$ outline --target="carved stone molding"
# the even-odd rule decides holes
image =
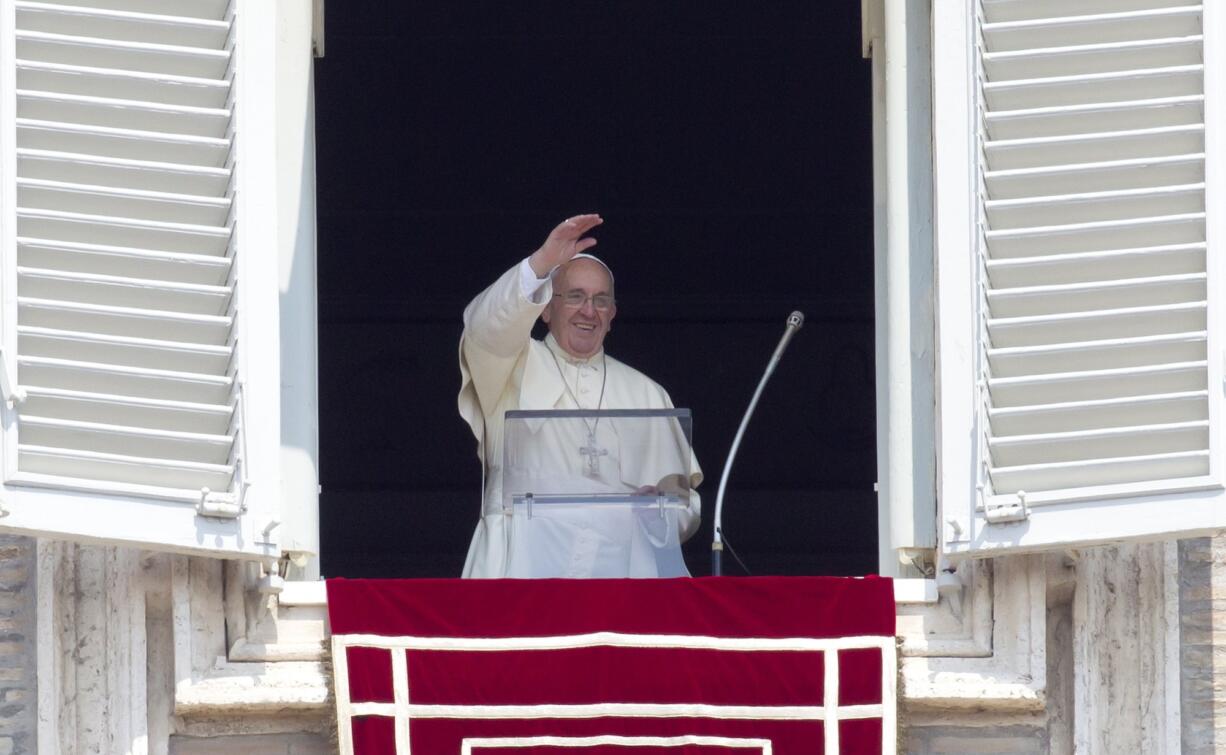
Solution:
[[[961,567],[965,587],[957,598],[947,594],[934,605],[900,607],[899,627],[903,640],[901,701],[910,710],[959,710],[972,709],[1017,712],[1042,711],[1046,700],[1046,572],[1043,556],[1016,556],[985,561],[966,561]]]
[[[958,590],[938,588],[938,601],[912,604],[900,602],[898,606],[898,632],[902,639],[902,653],[904,657],[985,657],[991,655],[992,609],[992,562],[966,560],[948,578],[956,582]]]
[[[323,622],[318,623],[318,640],[289,642],[284,649],[277,649],[276,598],[255,593],[238,579],[246,565],[227,565],[212,559],[174,557],[171,567],[171,589],[174,618],[175,715],[197,717],[267,716],[281,714],[325,714],[329,703],[329,686],[326,667],[322,662]],[[230,647],[226,648],[226,621],[249,632],[260,632],[261,641],[252,642],[249,635],[237,636]],[[228,586],[222,574],[230,576]],[[238,659],[231,655],[236,648]]]

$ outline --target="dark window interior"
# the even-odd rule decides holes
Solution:
[[[859,3],[782,0],[760,3],[661,0],[552,2],[349,0],[327,4],[326,57],[316,62],[319,258],[322,572],[329,577],[458,576],[479,510],[480,471],[473,437],[456,412],[460,312],[473,295],[535,248],[556,223],[575,212],[599,211],[605,218],[596,250],[616,272],[619,313],[605,348],[666,386],[677,405],[693,409],[696,452],[705,472],[704,515],[712,513],[721,470],[740,418],[793,308],[808,317],[765,393],[730,479],[724,518],[726,536],[754,574],[862,574],[876,571],[876,538],[870,67],[860,54]],[[709,573],[710,524],[709,515],[686,551],[694,575]],[[743,573],[728,557],[725,573]]]

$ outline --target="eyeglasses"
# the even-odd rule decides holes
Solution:
[[[589,297],[581,291],[572,291],[564,294],[554,294],[554,298],[561,298],[564,304],[567,308],[578,309],[582,308],[590,298],[594,310],[604,312],[609,310],[613,307],[614,299],[611,295],[605,294],[597,294]]]

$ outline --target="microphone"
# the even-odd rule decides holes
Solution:
[[[712,546],[712,576],[722,576],[722,553],[724,548],[722,534],[722,512],[724,495],[731,467],[748,424],[767,382],[773,373],[794,334],[803,326],[804,316],[801,311],[793,311],[787,318],[785,331],[779,342],[753,395],[733,441],[723,471],[717,495],[714,519],[714,536]]]

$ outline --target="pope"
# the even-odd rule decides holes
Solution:
[[[613,274],[605,263],[586,252],[598,242],[587,234],[604,222],[597,213],[574,216],[555,227],[540,247],[478,294],[466,307],[459,353],[462,383],[458,398],[459,411],[474,433],[484,471],[483,509],[467,555],[463,577],[557,576],[562,577],[618,576],[637,577],[661,576],[656,558],[645,556],[644,535],[630,520],[598,515],[538,523],[536,537],[522,538],[523,517],[505,515],[502,504],[505,413],[512,410],[585,409],[672,409],[670,395],[651,378],[604,353],[604,342],[617,313]],[[547,444],[543,464],[559,476],[594,479],[626,477],[627,472],[606,469],[621,462],[606,457],[619,438],[610,421],[583,419],[587,444]],[[680,481],[686,506],[675,519],[680,540],[687,539],[698,527],[701,501],[694,489],[703,477],[692,456],[688,461],[689,479]],[[538,317],[549,329],[543,341],[530,334]],[[624,480],[633,492],[653,492],[655,487]]]

